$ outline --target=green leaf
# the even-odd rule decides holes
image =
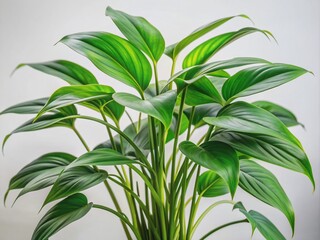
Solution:
[[[192,33],[177,43],[174,44],[169,46],[165,49],[165,54],[170,57],[170,58],[175,59],[182,50],[194,41],[223,24],[232,19],[236,17],[241,17],[249,19],[249,17],[245,15],[236,15],[238,16],[233,16],[219,19],[208,24],[202,26],[193,31]]]
[[[40,63],[27,63],[18,65],[17,69],[18,69],[24,66],[28,66],[35,69],[50,75],[60,78],[65,81],[71,85],[79,85],[94,84],[98,84],[98,82],[93,74],[89,71],[83,67],[75,63],[69,61],[63,60],[54,60],[56,61],[52,61]]]
[[[222,108],[221,105],[213,103],[209,104],[205,104],[196,106],[195,109],[194,115],[192,120],[192,124],[197,128],[202,126],[205,124],[206,124],[203,120],[204,117],[213,117],[217,116],[218,113],[221,108]],[[190,120],[192,108],[188,108],[184,110],[184,112]]]
[[[285,192],[278,181],[276,177],[269,171],[254,161],[250,160],[240,159],[240,175],[239,186],[246,191],[255,197],[271,206],[276,208],[283,212],[283,213],[287,218],[291,226],[293,232],[294,232],[295,218],[294,211],[291,203]]]
[[[157,119],[162,122],[166,129],[169,128],[172,120],[173,112],[176,99],[176,91],[169,91],[155,97],[147,99],[148,100],[143,100],[139,98],[134,95],[126,93],[114,93],[113,97],[115,101],[124,106],[131,108],[135,110],[149,115]]]
[[[249,27],[245,28],[243,28],[237,31],[225,33],[214,37],[204,42],[191,51],[185,58],[183,62],[183,68],[186,68],[191,66],[198,65],[202,64],[206,62],[219,51],[226,46],[238,39],[242,37],[252,33],[259,32],[263,33],[264,35],[268,37],[269,33],[269,32],[255,28]]]
[[[225,181],[218,175],[213,171],[207,171],[203,173],[198,177],[197,187],[197,191],[199,195],[200,194],[204,197],[215,197],[223,195],[228,193],[229,191],[228,187]]]
[[[264,91],[278,86],[288,82],[308,72],[308,71],[302,68],[296,66],[285,64],[277,63],[261,66],[257,66],[241,70],[232,76],[227,80],[223,86],[222,91],[223,96],[226,101],[230,101],[238,97],[242,97],[250,95]]]
[[[93,204],[87,202],[87,199],[85,195],[79,193],[68,197],[57,204],[50,209],[39,222],[32,236],[32,240],[47,240],[53,235],[71,223],[81,218],[87,214],[91,208]]]
[[[141,50],[147,54],[152,60],[157,62],[160,58],[164,52],[165,44],[164,40],[160,32],[144,18],[130,15],[126,13],[116,10],[112,9],[111,7],[107,7],[106,11],[106,15],[111,17],[113,21],[126,38],[134,45]]]
[[[179,144],[180,151],[188,158],[196,163],[217,173],[227,184],[230,191],[232,198],[234,195],[238,184],[239,176],[239,161],[236,153],[234,149],[228,145],[221,142],[206,142],[198,146],[193,143],[189,141],[185,141]]]
[[[130,42],[111,33],[97,32],[89,32],[85,33],[78,33],[64,37],[61,41],[63,43],[80,54],[85,56],[98,68],[103,72],[116,79],[136,89],[141,94],[148,86],[150,82],[152,74],[151,67],[147,59],[140,50],[133,46]]]
[[[4,201],[6,201],[7,196],[10,190],[24,188],[38,176],[42,176],[42,180],[41,184],[36,186],[32,184],[33,185],[32,190],[39,190],[48,186],[52,185],[55,181],[51,178],[46,178],[53,175],[58,176],[61,171],[69,164],[76,159],[74,156],[67,153],[57,152],[52,152],[54,153],[49,153],[41,156],[25,166],[13,177],[11,178],[8,189],[5,195]],[[19,196],[20,196],[30,191],[30,184],[27,189],[20,192]]]
[[[106,148],[100,148],[84,154],[77,158],[69,167],[84,166],[89,166],[93,165],[100,166],[110,166],[128,164],[132,164],[137,162],[133,159],[127,157],[114,150]]]
[[[212,140],[216,140],[222,142],[224,142],[228,144],[238,151],[249,156],[289,169],[302,173],[308,176],[314,188],[315,184],[310,163],[306,155],[303,150],[288,140],[276,137],[259,134],[242,133],[232,132],[221,132],[213,136]]]
[[[112,94],[115,92],[114,89],[108,86],[96,84],[91,85],[67,86],[60,88],[53,93],[43,108],[39,112],[37,116],[38,117],[47,112],[50,111],[78,103],[90,108],[98,111],[103,108],[105,104],[112,100]]]
[[[177,127],[178,115],[178,113],[174,113],[173,116],[171,124],[167,134],[166,143],[172,140],[175,136],[175,131]],[[188,128],[189,124],[189,121],[187,116],[183,113],[182,112],[181,119],[179,135],[183,134]]]
[[[243,213],[247,218],[251,224],[253,228],[253,232],[256,227],[262,235],[263,235],[266,240],[286,240],[284,236],[282,234],[271,221],[261,214],[260,213],[253,210],[247,211],[246,210],[241,203],[237,203],[234,207],[234,209],[239,209],[241,213]]]
[[[63,172],[61,174],[54,184],[44,202],[43,206],[51,202],[71,195],[82,191],[92,187],[102,182],[106,179],[108,175],[106,171],[101,170],[98,172],[93,169],[94,168],[88,167],[80,166],[78,167],[70,168]]]
[[[41,99],[37,99],[23,102],[12,106],[7,108],[0,113],[0,115],[9,113],[20,114],[37,114],[47,102],[48,98],[39,98]]]
[[[102,109],[105,115],[106,115],[112,119],[116,122],[120,122],[119,121],[123,114],[125,110],[125,108],[123,106],[112,100],[103,105],[103,109]]]
[[[267,101],[257,101],[252,103],[253,104],[258,107],[262,108],[268,111],[274,115],[278,118],[288,127],[300,125],[303,126],[302,124],[298,122],[296,117],[292,112],[285,108],[277,104]]]

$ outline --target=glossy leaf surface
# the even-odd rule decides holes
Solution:
[[[47,102],[48,98],[39,98],[41,99],[37,99],[23,102],[12,106],[7,108],[0,113],[0,115],[3,114],[11,113],[18,114],[37,114]]]
[[[198,177],[198,181],[197,190],[198,194],[202,194],[203,197],[215,197],[223,195],[228,193],[229,191],[228,187],[225,181],[218,175],[213,171],[207,171],[203,173]]]
[[[216,117],[218,113],[221,108],[221,105],[212,103],[214,104],[205,104],[196,106],[194,111],[194,115],[192,120],[192,124],[197,128],[202,126],[205,124],[206,124],[203,120],[204,117]],[[190,120],[192,109],[193,108],[188,108],[184,110],[184,112],[188,117]]]

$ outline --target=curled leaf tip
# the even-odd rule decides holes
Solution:
[[[10,75],[11,78],[17,70],[26,65],[25,63],[20,63],[22,64],[17,65],[13,70]]]
[[[246,18],[247,19],[254,25],[256,24],[254,22],[248,15],[244,14],[239,14],[238,17]]]

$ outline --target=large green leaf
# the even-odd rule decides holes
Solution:
[[[49,98],[42,98],[38,99],[27,101],[17,104],[14,105],[7,108],[0,113],[0,115],[3,114],[11,113],[20,114],[35,114],[39,112],[46,103],[48,99]]]
[[[209,104],[205,104],[196,106],[194,111],[194,115],[192,120],[192,124],[197,128],[202,126],[205,124],[206,124],[203,120],[204,117],[213,117],[217,116],[219,110],[222,108],[221,105],[213,103]],[[184,110],[184,112],[190,120],[192,109],[193,108],[188,108]]]
[[[218,175],[213,171],[209,170],[201,174],[198,178],[197,186],[197,190],[198,194],[202,194],[203,197],[215,197],[223,195],[228,193],[229,191],[228,187],[225,181]]]
[[[6,193],[4,201],[6,201],[7,196],[10,190],[24,188],[37,177],[42,176],[42,180],[40,185],[35,186],[33,183],[33,190],[39,190],[46,187],[52,185],[55,179],[47,177],[54,175],[57,177],[60,172],[69,164],[76,159],[74,156],[67,153],[57,152],[52,152],[54,153],[49,153],[41,156],[25,166],[13,177],[11,178],[8,189],[7,193]],[[30,184],[27,189],[22,191],[19,195],[20,196],[26,193],[30,190]]]
[[[80,166],[78,167],[70,168],[63,172],[61,174],[54,184],[45,200],[43,206],[51,202],[71,195],[82,191],[92,187],[102,182],[106,179],[108,175],[106,171],[100,170],[99,172],[90,167]]]
[[[294,231],[295,217],[293,208],[291,203],[285,192],[278,181],[276,177],[269,171],[254,161],[242,159],[240,162],[240,176],[239,185],[240,187],[260,200],[282,211],[287,218],[291,226],[293,233]]]
[[[225,100],[230,101],[238,97],[242,97],[250,95],[264,91],[278,86],[288,82],[308,72],[308,71],[302,68],[296,66],[285,64],[275,63],[262,66],[257,66],[241,70],[232,76],[227,80],[223,86],[222,91],[223,96]]]
[[[113,96],[114,100],[120,104],[138,111],[149,115],[157,119],[162,122],[164,126],[168,129],[171,123],[176,99],[176,91],[169,91],[155,97],[144,100],[139,98],[134,95],[126,93],[115,93]]]
[[[202,26],[193,31],[192,33],[180,41],[174,44],[167,47],[165,51],[165,54],[169,56],[170,58],[175,59],[182,50],[194,41],[223,24],[232,19],[233,18],[238,17],[249,18],[245,15],[239,15],[237,16],[233,16],[219,19],[208,24]]]
[[[239,161],[236,153],[234,149],[228,145],[221,142],[217,142],[209,141],[211,142],[206,142],[198,146],[193,143],[189,141],[185,141],[179,144],[180,151],[188,158],[196,163],[217,173],[227,184],[229,188],[232,198],[234,195],[238,184],[239,176]]]
[[[17,68],[17,69],[22,67],[24,66],[28,66],[35,69],[48,74],[51,75],[58,77],[65,81],[71,85],[79,85],[94,84],[98,84],[98,83],[94,75],[89,71],[83,67],[75,63],[69,61],[63,60],[54,60],[56,61],[52,61],[40,63],[32,63],[20,64]]]
[[[278,118],[288,127],[300,125],[304,126],[300,123],[299,123],[296,117],[292,112],[285,108],[277,104],[267,101],[257,101],[252,103],[253,104],[270,112]]]
[[[288,140],[276,137],[259,134],[254,134],[235,132],[222,132],[215,135],[211,140],[215,140],[227,143],[238,151],[249,156],[289,169],[302,173],[308,176],[314,186],[315,184],[310,163],[306,155],[303,150]]]
[[[242,204],[243,203],[237,203],[234,207],[234,209],[239,209],[240,212],[244,214],[251,224],[253,229],[253,231],[257,228],[262,235],[263,235],[266,240],[286,240],[284,236],[282,234],[271,221],[261,214],[260,213],[253,210],[247,211]]]
[[[88,32],[86,33],[78,33],[64,37],[61,41],[75,51],[85,56],[99,69],[110,76],[138,90],[140,94],[147,88],[150,82],[152,74],[151,67],[147,59],[140,50],[133,46],[131,43],[124,39],[110,33],[98,32]]]
[[[269,112],[265,110],[248,103],[244,102],[236,102],[223,108],[219,113],[217,117],[207,117],[203,120],[209,124],[217,126],[231,131],[247,133],[260,134],[267,135],[280,138],[291,141],[294,144],[301,147],[301,143],[297,139],[287,128],[279,119]]]
[[[145,19],[141,17],[133,16],[123,12],[116,10],[112,9],[111,7],[107,7],[106,11],[106,15],[111,17],[113,21],[126,38],[134,45],[141,50],[147,54],[152,60],[157,62],[160,58],[164,51],[165,45],[164,39],[158,29],[157,29],[152,25]]]
[[[43,108],[39,112],[37,116],[40,116],[45,113],[52,110],[79,103],[95,110],[99,110],[109,102],[112,100],[112,94],[115,92],[113,88],[104,85],[92,84],[93,85],[69,86],[61,87],[52,94]]]
[[[268,37],[269,33],[269,32],[258,29],[257,28],[247,27],[248,28],[244,28],[237,31],[225,33],[214,37],[204,42],[191,51],[185,58],[183,62],[183,68],[185,68],[196,65],[202,64],[206,62],[220,50],[234,41],[240,38],[249,34],[257,32],[261,32],[262,33]]]
[[[92,165],[101,166],[111,166],[115,165],[132,164],[137,162],[131,158],[129,158],[112,149],[104,148],[100,148],[84,154],[77,158],[70,166],[70,167],[81,166],[88,166]]]
[[[87,214],[91,208],[93,204],[87,202],[87,199],[85,195],[79,193],[68,197],[57,204],[50,209],[39,222],[32,236],[32,240],[47,240],[53,235],[66,226],[75,221],[81,218]]]

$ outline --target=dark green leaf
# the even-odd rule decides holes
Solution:
[[[163,53],[164,52],[165,44],[164,40],[160,32],[152,25],[145,19],[141,17],[136,17],[120,11],[112,9],[111,7],[107,7],[106,11],[106,15],[111,17],[113,21],[126,38],[134,45],[138,48],[144,52],[154,61],[158,61]]]
[[[294,231],[295,217],[293,208],[291,203],[285,192],[278,181],[276,177],[269,171],[263,167],[252,160],[248,160],[242,159],[240,162],[240,178],[239,185],[240,187],[260,200],[282,211],[287,218],[291,226],[293,233]]]
[[[39,112],[46,103],[48,99],[49,98],[39,98],[41,99],[37,99],[23,102],[12,106],[8,108],[7,108],[0,113],[0,115],[3,114],[11,113],[20,114],[35,114]]]
[[[207,171],[203,173],[198,177],[197,191],[199,195],[200,194],[204,197],[215,197],[223,195],[228,193],[229,191],[228,187],[225,181],[218,175],[213,171]]]
[[[308,72],[308,71],[302,68],[296,66],[285,64],[276,63],[263,66],[257,66],[241,70],[227,80],[223,86],[222,91],[223,96],[226,101],[230,101],[238,97],[242,97],[250,95],[264,91],[278,86],[288,82]]]
[[[63,60],[58,60],[54,61],[39,63],[32,63],[20,64],[16,69],[20,68],[24,66],[28,66],[40,71],[60,78],[65,81],[71,85],[79,85],[94,84],[98,84],[98,83],[94,75],[89,71],[83,67],[75,63],[69,61]]]
[[[99,69],[110,76],[138,90],[140,94],[147,88],[151,79],[152,73],[151,67],[148,61],[141,51],[135,47],[128,41],[110,33],[98,32],[89,32],[85,33],[78,33],[64,37],[61,41],[72,49],[88,58]]]
[[[187,157],[191,160],[198,164],[215,172],[226,182],[229,188],[232,198],[234,195],[238,184],[239,176],[239,161],[235,150],[228,145],[221,142],[206,142],[198,146],[193,143],[189,141],[183,141],[179,146],[180,151]]]
[[[106,115],[115,121],[115,122],[119,122],[119,121],[123,114],[125,110],[125,108],[123,106],[112,100],[113,101],[107,102],[104,106],[103,104],[103,109],[102,109],[105,114]]]
[[[86,215],[92,207],[92,203],[88,203],[85,195],[79,193],[68,197],[57,204],[48,211],[40,221],[37,226],[32,236],[32,240],[47,240],[53,235],[63,228]]]
[[[205,104],[197,106],[195,108],[194,117],[193,115],[192,124],[197,128],[202,126],[206,123],[203,120],[204,117],[213,117],[217,116],[218,112],[221,108],[221,105],[212,103],[210,104]],[[190,120],[192,108],[188,108],[184,110],[184,112]]]

